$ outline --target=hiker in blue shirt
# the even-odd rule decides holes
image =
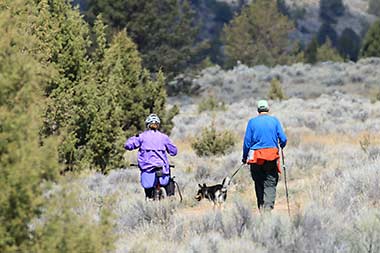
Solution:
[[[269,110],[269,106],[267,100],[259,100],[257,108],[259,115],[251,119],[248,122],[244,138],[242,162],[250,164],[250,169],[252,178],[255,184],[255,188],[257,203],[259,209],[271,210],[274,206],[276,193],[276,188],[279,176],[278,173],[281,173],[279,159],[279,147],[284,148],[287,142],[287,138],[278,119],[275,117],[268,114]]]

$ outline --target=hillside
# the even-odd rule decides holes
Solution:
[[[148,252],[166,253],[225,252],[380,252],[380,36],[380,22],[376,22],[362,39],[373,17],[366,14],[367,1],[358,1],[321,0],[321,14],[316,0],[259,0],[232,19],[248,1],[197,0],[191,1],[165,0],[98,0],[55,1],[0,0],[0,76],[0,252],[56,253],[77,252],[105,253]],[[258,211],[250,168],[242,163],[242,146],[248,120],[257,115],[257,100],[268,99],[271,114],[279,119],[288,138],[282,157],[283,172],[279,176],[274,211]],[[165,149],[176,155],[169,158],[177,185],[177,195],[157,201],[147,200],[136,163],[138,151],[145,152],[150,163],[157,154],[157,162],[148,167],[161,166]],[[194,197],[203,184],[215,185],[236,173],[228,187],[227,201],[219,208],[206,200],[199,201]],[[160,128],[178,148],[178,154],[166,136],[152,131],[142,133],[147,128]],[[157,135],[166,144],[156,150],[156,141],[150,135]],[[151,143],[145,147],[145,134]]]
[[[278,66],[272,69],[260,67],[250,68],[239,66],[229,71],[207,69],[195,82],[201,86],[200,97],[172,97],[171,103],[180,105],[180,114],[174,118],[175,124],[171,137],[179,148],[179,155],[170,159],[177,167],[173,170],[185,200],[180,204],[178,198],[157,203],[146,203],[143,199],[143,192],[139,184],[138,171],[132,168],[114,171],[109,175],[92,174],[80,180],[73,180],[74,185],[80,184],[83,206],[97,210],[99,199],[115,198],[114,210],[116,215],[118,236],[117,252],[138,252],[154,250],[158,252],[252,252],[252,247],[257,252],[288,252],[294,250],[298,252],[313,251],[321,252],[350,250],[361,252],[369,247],[379,249],[380,245],[378,240],[367,241],[380,232],[379,207],[379,161],[380,102],[371,103],[367,93],[373,88],[378,88],[379,60],[374,58],[354,63],[325,63],[314,66],[298,64],[291,66]],[[285,161],[289,186],[291,219],[287,215],[283,176],[278,186],[278,194],[275,209],[270,216],[259,215],[256,207],[252,181],[247,168],[243,168],[234,179],[228,193],[228,202],[223,210],[215,209],[206,200],[199,203],[194,200],[198,183],[215,184],[238,168],[241,158],[241,144],[247,120],[255,115],[255,101],[266,93],[266,77],[275,74],[281,74],[285,91],[290,98],[283,101],[270,101],[272,114],[280,119],[289,138],[289,143],[285,150]],[[195,154],[190,145],[204,127],[209,126],[214,121],[219,130],[228,129],[236,135],[237,145],[224,156],[200,158]],[[198,113],[198,102],[211,94],[228,103],[226,111]],[[342,78],[338,85],[324,82],[335,77]],[[128,161],[135,161],[136,152],[125,153]],[[294,84],[300,75],[304,78],[304,85]],[[348,73],[359,79],[354,82]]]
[[[294,33],[294,38],[301,41],[306,45],[319,30],[324,21],[319,16],[320,8],[320,0],[284,0],[285,3],[294,17],[297,29],[296,35]],[[338,34],[341,34],[344,29],[349,28],[353,29],[359,36],[362,36],[368,28],[369,24],[373,23],[376,18],[375,16],[368,14],[368,0],[342,0],[345,7],[345,11],[344,15],[337,17],[337,23],[332,25]],[[220,0],[217,2],[224,2],[235,8],[242,5],[242,2],[246,4],[252,1],[248,0],[242,1],[230,0]]]

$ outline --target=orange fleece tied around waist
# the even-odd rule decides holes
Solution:
[[[248,157],[249,160],[246,162],[249,164],[256,164],[260,165],[264,164],[265,161],[272,161],[277,159],[277,169],[278,173],[281,173],[280,164],[280,160],[278,159],[280,156],[277,148],[265,148],[261,149],[255,150],[252,152],[249,153],[252,154],[252,157]]]

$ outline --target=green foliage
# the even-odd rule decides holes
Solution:
[[[97,63],[99,66],[101,61],[104,57],[105,50],[107,46],[106,30],[107,26],[103,23],[102,16],[101,14],[96,17],[96,19],[93,27],[93,31],[95,38],[95,43],[94,48],[95,46],[95,51],[92,58],[96,65]]]
[[[361,51],[361,56],[364,57],[380,57],[380,21],[376,21],[370,28],[365,36],[362,46]]]
[[[344,14],[345,8],[343,4],[342,0],[320,0],[320,17],[326,21],[330,23],[332,23],[336,22],[336,17]]]
[[[78,197],[80,192],[67,186],[57,192],[49,200],[44,200],[49,202],[49,207],[43,214],[43,221],[35,224],[34,234],[36,242],[33,248],[36,252],[47,252],[51,253],[68,252],[92,252],[97,253],[112,252],[116,238],[112,230],[115,226],[110,219],[112,216],[107,207],[101,206],[99,221],[94,220],[94,214],[89,210],[85,210],[81,212],[74,211],[82,205]]]
[[[226,154],[235,144],[235,139],[233,135],[230,131],[224,131],[218,132],[213,123],[211,126],[203,129],[200,137],[199,137],[192,143],[192,147],[195,151],[198,156],[203,156],[222,155]]]
[[[198,105],[198,112],[200,113],[204,111],[213,111],[222,110],[222,111],[226,110],[226,106],[224,102],[223,101],[219,101],[213,97],[209,97],[207,98],[202,100]]]
[[[317,35],[318,40],[318,44],[321,45],[325,44],[327,40],[330,40],[333,46],[335,46],[336,45],[338,40],[338,36],[336,32],[332,26],[329,23],[325,22],[321,25]]]
[[[368,13],[378,16],[380,16],[380,0],[369,0],[368,11]]]
[[[278,99],[278,100],[282,100],[286,99],[286,95],[285,95],[281,86],[281,82],[277,79],[272,79],[270,89],[268,93],[268,98],[273,100]]]
[[[277,2],[277,7],[280,12],[284,15],[288,16],[290,19],[295,20],[304,19],[306,13],[306,9],[304,7],[298,6],[297,7],[297,2],[293,2],[293,6],[291,7],[288,6],[285,0],[276,0]]]
[[[342,33],[338,41],[338,49],[341,55],[346,59],[348,59],[352,61],[357,61],[360,49],[360,45],[361,41],[360,37],[351,29],[350,28],[346,28]]]
[[[53,79],[46,93],[49,98],[49,103],[45,115],[43,135],[47,136],[59,134],[63,135],[62,142],[59,146],[59,158],[61,163],[65,164],[65,170],[80,170],[84,168],[91,168],[106,172],[112,168],[119,168],[123,166],[123,144],[126,135],[133,135],[145,127],[143,122],[146,116],[152,112],[158,113],[165,123],[163,129],[169,132],[173,126],[171,120],[179,109],[174,107],[170,112],[165,112],[166,95],[164,87],[165,80],[163,73],[159,72],[155,79],[151,79],[151,74],[142,68],[142,62],[136,46],[123,30],[115,35],[109,45],[106,39],[106,27],[99,16],[95,22],[93,30],[95,44],[90,55],[88,49],[90,44],[89,31],[78,11],[63,1],[56,1],[40,2],[39,7],[40,25],[51,27],[47,33],[42,29],[38,29],[37,33],[42,41],[46,42],[43,46],[49,49],[51,54],[48,58],[58,70],[59,74]],[[76,65],[74,69],[70,64]]]
[[[317,55],[318,43],[316,38],[314,37],[307,47],[304,54],[305,61],[306,63],[315,64],[317,61]]]
[[[190,66],[199,62],[198,56],[203,49],[208,48],[207,44],[197,42],[196,39],[199,29],[195,18],[195,14],[188,1],[166,0],[157,1],[153,0],[140,1],[134,0],[97,0],[93,1],[88,1],[88,10],[86,14],[91,21],[97,15],[102,13],[106,24],[117,30],[127,29],[129,35],[138,47],[144,66],[153,72],[157,72],[161,69],[170,76],[177,74]]]
[[[332,47],[332,44],[330,40],[328,38],[327,41],[322,45],[318,48],[317,53],[317,61],[320,62],[330,61],[337,62],[343,62],[344,60],[337,51],[337,50]]]
[[[313,38],[312,42],[309,45],[305,51],[305,60],[307,63],[314,64],[318,62],[332,61],[335,62],[343,62],[344,60],[340,55],[332,46],[331,40],[327,39],[326,41],[323,45],[319,46],[319,45],[316,38]]]
[[[165,79],[161,71],[154,77],[141,67],[141,59],[134,44],[124,31],[116,36],[111,44],[107,44],[104,25],[99,18],[94,28],[96,46],[90,55],[88,50],[90,45],[89,30],[78,11],[71,8],[70,1],[60,0],[23,0],[9,1],[0,1],[0,29],[2,33],[0,40],[0,182],[2,189],[0,193],[0,252],[110,252],[114,243],[112,227],[105,212],[99,223],[91,221],[88,214],[77,214],[76,199],[63,195],[54,195],[55,191],[51,191],[51,182],[58,182],[58,173],[62,166],[59,162],[63,163],[67,169],[95,168],[105,172],[120,165],[122,160],[122,149],[125,135],[144,128],[143,120],[151,112],[158,112],[162,118],[167,131],[171,130],[172,124],[171,120],[179,110],[174,106],[169,112],[165,111],[166,95],[164,87]],[[43,196],[49,190],[52,201],[47,201]]]
[[[47,181],[56,179],[58,172],[58,168],[56,148],[56,140],[47,138],[42,144],[39,135],[39,128],[42,122],[41,115],[44,100],[42,91],[51,70],[47,65],[40,62],[43,57],[38,52],[38,39],[28,32],[28,27],[35,19],[33,6],[26,5],[24,1],[13,1],[0,3],[0,29],[2,33],[0,40],[0,98],[0,183],[1,187],[0,196],[0,252],[28,252],[33,242],[28,225],[40,213],[43,203],[40,197],[42,193],[42,184]]]
[[[71,89],[76,86],[78,82],[86,73],[89,67],[89,63],[87,55],[87,49],[90,45],[89,32],[88,27],[80,15],[79,11],[72,8],[70,4],[62,0],[53,0],[51,1],[43,0],[38,2],[38,18],[34,33],[40,38],[42,51],[46,52],[47,61],[53,63],[60,73],[51,83],[46,92],[52,97],[59,96],[53,90],[63,91],[67,93],[71,92]],[[70,97],[74,94],[66,94]]]
[[[230,23],[224,27],[223,34],[223,40],[225,47],[225,53],[228,59],[227,65],[232,66],[238,61],[249,66],[261,64],[272,66],[276,64],[282,64],[290,62],[293,58],[290,54],[289,50],[290,42],[288,38],[289,33],[294,29],[294,25],[288,20],[288,18],[280,13],[277,8],[277,4],[275,0],[268,1],[264,0],[258,0],[243,9],[240,15],[236,16]]]

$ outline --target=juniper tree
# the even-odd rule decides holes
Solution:
[[[337,62],[343,62],[344,60],[340,55],[338,51],[334,48],[333,49],[332,43],[328,38],[325,43],[318,47],[317,52],[317,61],[320,62],[330,61]]]
[[[0,40],[0,101],[0,183],[1,187],[0,198],[0,252],[27,252],[33,243],[29,223],[40,214],[43,203],[41,198],[43,182],[57,179],[58,165],[56,157],[56,141],[52,139],[47,140],[41,145],[39,137],[39,128],[42,122],[41,115],[44,103],[43,88],[49,78],[51,69],[46,63],[42,63],[43,56],[38,54],[38,39],[31,34],[28,28],[31,22],[35,22],[34,9],[24,1],[5,1],[0,4],[0,29],[2,33]]]
[[[314,37],[307,47],[304,54],[305,61],[306,63],[315,64],[317,61],[317,54],[318,44],[317,39],[318,38]]]
[[[92,64],[88,58],[87,49],[90,45],[89,30],[87,25],[79,13],[78,9],[73,9],[69,2],[62,0],[55,0],[51,1],[43,0],[38,2],[38,22],[34,32],[40,40],[43,51],[47,52],[46,61],[53,64],[58,74],[50,80],[45,92],[49,102],[44,119],[44,126],[41,132],[45,136],[55,135],[59,134],[63,136],[61,145],[59,147],[60,162],[72,166],[74,162],[80,160],[75,150],[86,142],[86,138],[85,134],[88,129],[89,120],[86,116],[86,109],[83,97],[81,85],[88,74]]]
[[[361,40],[359,36],[351,29],[350,28],[346,28],[342,33],[338,41],[338,49],[341,55],[346,59],[348,59],[352,61],[357,61],[360,49]]]
[[[100,216],[100,225],[95,222],[91,224],[82,222],[82,217],[68,217],[68,221],[77,221],[79,223],[59,221],[60,216],[50,219],[45,212],[50,209],[54,209],[53,214],[62,211],[70,214],[73,202],[66,200],[66,210],[57,210],[55,205],[46,201],[46,192],[50,189],[50,196],[58,201],[62,200],[61,196],[53,196],[55,191],[51,191],[51,183],[59,181],[58,175],[59,167],[57,149],[60,145],[57,137],[41,138],[39,133],[43,122],[42,116],[46,106],[46,89],[54,80],[58,80],[59,74],[57,65],[51,61],[50,53],[57,49],[52,46],[60,43],[42,35],[38,31],[43,32],[45,23],[40,23],[41,8],[48,1],[40,1],[37,8],[36,2],[31,0],[18,0],[0,2],[0,27],[4,36],[0,36],[0,51],[5,53],[0,54],[0,182],[2,189],[0,195],[0,252],[53,252],[53,248],[58,252],[66,251],[64,247],[54,247],[58,245],[76,245],[74,249],[89,249],[93,252],[107,252],[112,248],[113,238],[108,236],[111,227],[107,223],[107,214]],[[50,245],[49,250],[41,246],[41,242]],[[60,227],[62,235],[52,228]],[[36,221],[41,230],[37,229]],[[58,244],[48,244],[54,241]],[[106,237],[109,241],[102,240]]]
[[[69,170],[76,170],[84,168],[93,168],[105,172],[112,168],[118,168],[122,166],[123,142],[125,137],[144,128],[143,119],[151,110],[161,114],[164,120],[166,116],[164,110],[166,95],[164,88],[163,74],[158,74],[157,81],[151,79],[151,74],[143,69],[142,62],[136,46],[124,31],[116,35],[111,44],[107,44],[105,26],[100,17],[96,20],[93,31],[95,44],[92,48],[92,53],[87,52],[90,44],[89,31],[87,25],[79,14],[79,10],[72,8],[65,0],[39,1],[40,26],[50,29],[37,29],[36,33],[43,42],[42,47],[49,53],[47,60],[53,63],[59,73],[51,82],[46,92],[49,102],[44,121],[43,136],[62,135],[62,142],[59,146],[59,153],[60,161]],[[170,131],[171,120],[174,116],[176,107],[167,118],[166,125]]]
[[[376,21],[370,28],[365,36],[365,37],[362,44],[361,53],[361,57],[380,57],[380,21]]]
[[[126,28],[129,35],[137,45],[142,58],[144,66],[153,72],[157,72],[161,69],[166,73],[170,75],[174,75],[201,61],[200,52],[204,49],[209,48],[207,44],[197,42],[197,35],[199,31],[199,26],[195,18],[195,14],[188,1],[166,0],[157,1],[153,0],[142,1],[134,0],[96,0],[94,1],[88,1],[88,10],[85,12],[88,19],[92,22],[97,14],[102,13],[105,23],[109,26],[116,32]]]
[[[223,39],[225,48],[225,52],[229,66],[233,65],[238,61],[250,66],[261,64],[272,66],[276,64],[281,64],[289,62],[292,57],[289,51],[290,42],[288,38],[289,33],[294,29],[294,25],[289,20],[286,16],[282,15],[278,10],[276,1],[256,0],[242,10],[241,14],[235,17],[229,24],[224,27],[223,34]]]
[[[287,98],[282,88],[280,80],[279,80],[275,78],[271,80],[270,84],[270,88],[268,92],[268,98],[273,100],[277,99],[281,101]]]
[[[327,40],[330,40],[333,46],[337,45],[338,37],[337,33],[334,29],[329,23],[325,22],[324,22],[319,29],[317,36],[318,40],[318,44],[321,45],[325,44]]]

